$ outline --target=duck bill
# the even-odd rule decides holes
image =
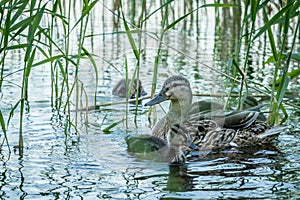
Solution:
[[[199,151],[199,147],[192,142],[189,146],[189,148],[193,150],[194,151]]]
[[[144,105],[146,106],[150,106],[158,104],[164,101],[169,100],[164,96],[162,91],[160,91],[158,95],[157,95],[151,100]]]

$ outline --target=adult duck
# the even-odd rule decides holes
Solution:
[[[226,146],[230,144],[234,144],[238,146],[245,146],[258,145],[271,142],[287,127],[283,126],[278,126],[272,127],[264,121],[257,120],[261,113],[255,110],[235,111],[222,111],[219,109],[214,110],[208,114],[204,115],[201,112],[195,113],[192,102],[192,92],[189,81],[185,78],[181,76],[174,76],[169,78],[165,81],[161,90],[152,100],[145,104],[145,106],[152,106],[160,103],[164,101],[170,100],[171,102],[170,108],[167,114],[157,123],[152,132],[152,135],[160,138],[165,139],[168,131],[173,123],[180,124],[181,127],[192,136],[195,144],[202,148],[208,146]],[[193,115],[191,112],[193,109]]]

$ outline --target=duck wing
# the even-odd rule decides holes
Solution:
[[[249,110],[241,111],[232,111],[214,110],[216,111],[211,111],[206,113],[200,112],[202,113],[197,113],[190,116],[190,121],[200,121],[210,119],[208,120],[213,120],[221,127],[236,129],[241,128],[246,128],[250,126],[251,124],[255,122],[260,114],[260,112],[254,111],[247,111]]]
[[[261,145],[271,143],[276,139],[281,132],[285,131],[288,127],[283,125],[279,126],[275,126],[271,127],[270,125],[265,122],[255,122],[250,126],[246,128],[243,128],[238,130],[238,134],[235,141],[236,142],[238,146],[246,146]]]
[[[224,120],[220,119],[218,122],[219,124],[223,122],[224,122],[224,127],[229,128],[237,129],[242,128],[246,128],[248,127],[255,122],[260,114],[260,112],[254,111],[234,111],[229,114],[226,115],[223,119]]]
[[[232,129],[227,129],[219,127],[218,128],[211,130],[207,132],[198,133],[197,137],[194,138],[194,143],[198,146],[200,150],[209,150],[218,148],[222,148],[231,146],[235,146],[237,145],[233,142],[236,136],[237,132],[236,130]]]

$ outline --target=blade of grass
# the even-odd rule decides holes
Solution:
[[[5,125],[5,121],[2,113],[0,109],[0,123],[4,136],[4,138],[8,147],[9,151],[10,154],[10,148],[7,135],[7,130]],[[2,145],[4,143],[0,144],[0,150],[1,152]]]
[[[166,31],[172,28],[178,23],[183,20],[190,15],[198,10],[202,8],[213,7],[236,7],[239,5],[233,4],[222,4],[217,3],[213,4],[205,4],[197,8],[186,14],[174,21],[163,30]]]
[[[277,95],[277,104],[278,108],[279,108],[282,102],[284,96],[287,90],[288,85],[290,81],[290,77],[288,76],[287,75],[281,83],[278,90]]]
[[[288,73],[287,74],[288,77],[290,77],[290,80],[294,79],[294,78],[299,76],[300,74],[300,68],[296,69]],[[283,77],[281,75],[275,82],[275,86],[277,86],[277,88],[282,81]],[[270,85],[272,85],[271,83]]]
[[[300,61],[300,53],[292,53],[291,55],[291,59],[295,60],[296,61]],[[266,64],[268,64],[276,61],[277,57],[275,59],[275,56],[270,56],[265,63]],[[281,57],[281,59],[283,59],[287,58],[288,54],[287,53],[283,53]]]
[[[48,3],[44,4],[42,8],[38,9],[36,14],[34,15],[34,19],[30,25],[29,27],[27,40],[28,42],[28,46],[25,52],[24,61],[25,63],[28,60],[32,49],[34,39],[36,30],[37,30],[40,23],[43,15],[44,13],[45,8],[47,4]]]
[[[25,48],[29,45],[26,43],[24,44],[13,45],[5,47],[4,47],[0,49],[0,52],[9,50],[13,50]]]
[[[266,31],[273,25],[278,22],[278,19],[279,21],[286,12],[292,5],[293,7],[294,1],[290,1],[286,6],[279,11],[269,20],[265,23],[263,27],[260,28],[259,32],[254,35],[252,39],[253,41],[263,34]],[[300,5],[300,1],[298,1],[298,3],[294,6],[298,6]]]
[[[144,22],[148,20],[151,16],[163,8],[167,6],[175,0],[168,0],[168,1],[164,3],[160,6],[147,16],[146,15],[145,19],[142,20],[142,22]]]
[[[123,120],[118,121],[114,123],[113,123],[104,129],[103,128],[103,132],[106,134],[108,134],[112,131],[109,131],[116,126],[124,121],[126,119],[121,119]]]
[[[82,14],[81,16],[74,25],[71,29],[69,33],[69,34],[74,30],[77,25],[83,21],[83,20],[90,12],[94,7],[99,0],[96,0],[92,2],[90,3],[92,4],[84,6],[84,11],[83,9]]]
[[[127,91],[126,98],[126,112],[125,117],[126,121],[125,125],[127,131],[128,128],[128,106],[129,94]],[[128,76],[129,76],[128,73],[128,61],[126,56],[125,59],[125,79],[126,89],[128,85],[128,79],[129,81]],[[128,91],[131,90],[131,86],[130,88],[129,86]]]
[[[270,44],[272,51],[272,53],[275,59],[276,62],[277,58],[277,54],[278,55],[275,42],[273,34],[271,27],[268,27],[267,32],[268,30],[268,36]],[[267,21],[269,21],[266,10],[264,7],[263,12],[263,13],[265,21],[269,22]]]
[[[98,71],[97,66],[92,54],[91,54],[83,47],[82,49],[87,56],[90,61],[92,64],[95,74],[95,88],[94,101],[95,106],[96,104],[96,97],[97,93],[98,81],[99,77],[98,76]]]
[[[278,87],[276,95],[276,102],[273,102],[273,99],[271,99],[271,106],[272,110],[276,113],[270,119],[270,124],[273,125],[277,122],[278,122],[279,110],[282,105],[282,101],[287,89],[290,79],[288,75],[288,71],[290,63],[292,52],[294,48],[298,32],[300,19],[300,15],[298,15],[298,22],[296,26],[296,28],[294,32],[294,36],[291,49],[289,54],[288,55],[284,68],[283,67],[282,80]],[[275,86],[277,77],[278,70],[279,72],[279,67],[281,63],[281,59],[280,59],[283,54],[284,49],[286,48],[285,44],[287,40],[289,27],[290,18],[290,14],[291,10],[294,7],[288,7],[290,8],[286,10],[285,15],[285,19],[283,31],[283,39],[280,51],[279,58],[277,61],[273,80],[272,89],[276,87]],[[296,3],[294,6],[298,6]],[[272,91],[274,94],[273,89]]]
[[[138,54],[140,54],[139,50],[138,50],[134,39],[131,33],[131,31],[129,27],[123,11],[122,2],[121,0],[120,1],[120,5],[122,10],[121,11],[123,20],[123,24],[125,28],[127,36],[129,40],[129,42],[131,46],[131,47],[136,59],[139,60],[140,55]]]

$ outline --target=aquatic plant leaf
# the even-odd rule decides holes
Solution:
[[[96,63],[92,54],[89,53],[88,50],[83,47],[82,48],[82,49],[86,55],[87,55],[89,59],[92,64],[95,74],[95,92],[94,101],[96,105],[97,88],[98,86],[97,82],[99,78],[98,77],[98,71]]]
[[[24,1],[16,1],[16,3],[14,6],[15,6],[14,10],[17,10],[14,14],[11,20],[13,22],[17,22],[21,15],[23,15],[25,11],[26,5],[28,5],[29,1],[30,0],[24,0],[26,1],[22,0]],[[23,3],[20,5],[16,5],[16,4],[20,4],[18,3]]]
[[[251,7],[251,13],[250,11],[251,16],[251,20],[254,21],[255,21],[255,20],[257,13],[257,7],[258,5],[256,4],[259,4],[259,0],[252,0],[250,1]]]
[[[61,58],[63,58],[66,56],[62,55],[58,55],[51,57],[38,62],[32,65],[32,67],[34,67],[45,64],[49,62],[51,62],[57,60]]]
[[[218,7],[222,8],[231,7],[239,7],[239,5],[235,4],[225,4],[219,3],[215,3],[213,4],[205,4],[201,6],[202,8],[209,7]]]
[[[22,20],[16,24],[10,27],[9,31],[11,32],[16,30],[19,29],[18,34],[17,34],[18,36],[20,32],[21,32],[27,28],[33,20],[34,20],[35,16],[31,16],[27,18],[26,18],[23,20]],[[21,29],[22,31],[20,31]]]
[[[96,0],[94,1],[89,5],[84,6],[81,17],[79,18],[72,28],[69,34],[73,31],[76,26],[81,22],[86,15],[90,13],[90,11],[96,4],[99,0]]]
[[[273,53],[274,58],[276,58],[276,62],[277,61],[277,57],[276,57],[274,57],[278,55],[276,47],[275,38],[274,40],[274,35],[271,28],[268,28],[268,36],[270,44],[272,51],[272,55]],[[263,13],[265,21],[269,21],[268,16],[266,9],[266,6],[264,6],[263,9]]]
[[[6,3],[10,1],[11,0],[4,0],[0,2],[0,6],[4,6]],[[1,9],[2,9],[2,8],[1,7]]]
[[[269,21],[267,21],[263,27],[262,26],[256,35],[255,34],[252,40],[253,41],[259,37],[260,36],[273,25],[279,21],[277,20],[280,20],[284,14],[294,3],[293,1],[290,1],[289,4],[288,4],[274,15]]]
[[[44,34],[43,35],[50,41],[48,42],[55,46],[58,50],[59,51],[63,54],[64,54],[64,52],[58,44],[53,40],[51,34],[50,36],[49,32],[45,31],[46,30],[40,27],[38,27],[40,32]],[[48,57],[48,55],[43,53],[42,50],[43,52],[42,48],[41,48],[37,46],[37,48],[46,56],[44,57]],[[44,44],[45,46],[47,45],[45,44]]]
[[[25,54],[24,59],[25,62],[28,61],[28,60],[30,56],[31,50],[33,46],[34,36],[35,38],[35,33],[39,25],[44,13],[45,8],[47,4],[47,2],[42,8],[38,10],[36,14],[35,13],[34,18],[32,22],[29,27],[28,34],[27,38],[28,44]]]
[[[284,96],[287,90],[288,84],[289,84],[290,78],[288,75],[284,80],[284,83],[278,87],[281,87],[278,89],[277,96],[277,103],[278,107],[280,106]]]
[[[7,133],[5,125],[5,121],[2,113],[0,109],[0,123],[2,130],[4,134],[4,137],[6,141],[9,151],[10,153],[9,143],[8,142]],[[0,149],[1,151],[2,144],[4,143],[0,144]]]
[[[300,53],[292,53],[291,56],[291,58],[297,61],[300,61]]]
[[[14,112],[17,108],[21,101],[21,99],[18,100],[18,101],[11,109],[8,120],[7,121],[7,128],[9,124],[9,123],[12,118],[14,114]]]
[[[24,44],[13,45],[11,46],[5,47],[0,50],[0,52],[4,50],[13,50],[17,49],[26,48],[28,44],[26,43]]]
[[[154,14],[158,11],[161,10],[161,9],[169,4],[175,0],[169,0],[156,9],[142,20],[141,22],[144,22],[148,19]]]
[[[125,119],[123,119],[110,125],[104,129],[103,130],[104,133],[108,134],[112,131],[109,131],[114,127],[123,122]]]
[[[292,53],[291,56],[292,59],[298,61],[300,61],[300,53]],[[274,56],[270,56],[264,64],[270,64],[268,63],[276,62],[276,58]],[[288,55],[289,54],[285,53],[283,54],[282,54],[280,58],[283,59],[287,57]]]
[[[32,66],[32,64],[34,60],[35,56],[36,48],[35,48],[32,53],[28,61],[25,71],[25,77],[27,77],[28,78],[30,74]]]
[[[300,68],[296,69],[288,73],[288,74],[286,75],[290,77],[290,81],[291,80],[300,75]],[[276,80],[275,85],[278,86],[282,80],[282,77],[280,77]]]
[[[200,8],[213,7],[238,7],[238,5],[234,4],[221,4],[217,3],[215,4],[205,4],[195,9],[179,18],[167,26],[164,30],[165,31],[169,30],[170,29],[176,25],[178,23],[194,12],[200,9]]]
[[[2,113],[0,109],[0,124],[3,132],[5,136],[6,134],[6,130],[4,118]]]
[[[284,118],[280,120],[282,121],[279,123],[283,124],[288,118],[288,114],[284,106],[284,104],[281,104],[280,107],[280,109],[284,115]]]
[[[123,22],[126,32],[128,38],[132,49],[135,56],[138,61],[139,59],[139,57],[140,53],[136,45],[133,37],[131,33],[132,32],[129,27],[124,14],[123,10],[122,10],[122,14]],[[120,4],[122,9],[122,1]]]

